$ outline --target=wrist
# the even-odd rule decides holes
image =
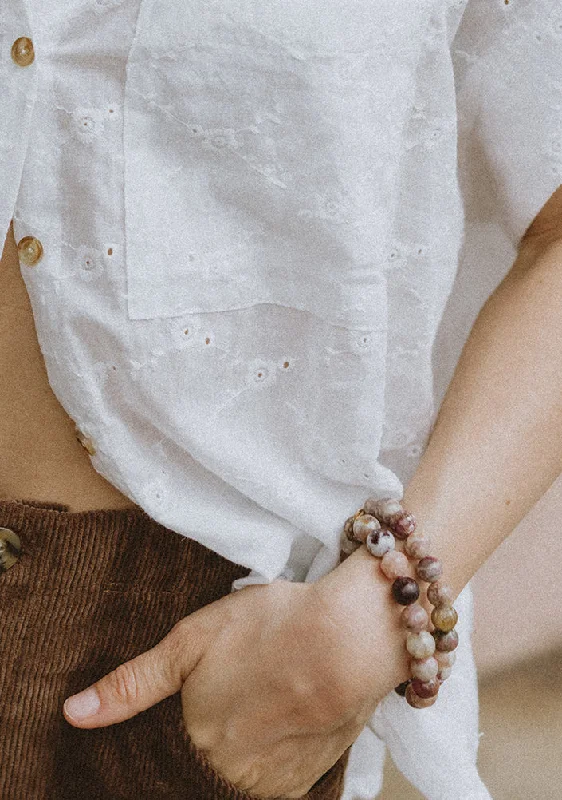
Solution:
[[[384,673],[384,681],[390,681],[398,693],[404,695],[411,706],[424,709],[436,701],[439,687],[450,673],[454,662],[458,636],[454,628],[458,618],[453,603],[463,585],[460,571],[455,574],[454,589],[449,574],[443,575],[443,560],[430,535],[431,526],[427,521],[436,518],[419,513],[419,507],[413,508],[409,498],[401,502],[389,498],[377,500],[370,498],[356,514],[346,520],[342,534],[342,563],[317,586],[329,610],[329,614],[339,621],[340,630],[355,608],[360,607],[378,613],[375,634],[368,630],[361,631],[362,648],[385,658],[373,668]],[[381,637],[387,646],[381,651]],[[430,619],[433,627],[427,627]]]
[[[336,568],[320,579],[314,585],[332,622],[354,636],[354,653],[353,668],[369,670],[377,676],[377,684],[386,683],[388,691],[409,677],[409,657],[404,646],[404,631],[400,620],[402,608],[396,604],[391,592],[391,585],[380,569],[378,562],[363,545]],[[413,567],[409,565],[409,575],[413,577]]]
[[[469,515],[465,515],[461,509],[453,509],[447,504],[447,491],[440,491],[433,494],[420,471],[405,490],[402,501],[403,505],[412,513],[416,520],[416,533],[421,533],[431,540],[431,555],[437,557],[443,565],[443,575],[442,582],[451,587],[455,599],[478,569],[480,565],[478,549],[469,545],[474,539],[474,525]],[[423,592],[424,598],[428,586],[424,584],[425,588]]]

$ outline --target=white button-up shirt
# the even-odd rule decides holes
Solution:
[[[296,0],[5,0],[0,7],[0,227],[6,232],[13,216],[16,241],[33,236],[43,248],[40,260],[21,266],[50,383],[61,404],[83,434],[96,470],[156,520],[253,571],[233,588],[283,576],[312,581],[337,565],[341,527],[367,496],[400,496],[418,462],[448,380],[478,309],[510,268],[520,236],[562,179],[562,15],[558,0],[344,0],[338,3]],[[457,662],[437,705],[419,712],[394,693],[385,698],[351,751],[344,799],[373,798],[380,789],[385,743],[401,770],[429,799],[454,800],[489,798],[475,768],[478,734],[476,675],[471,651],[472,599],[469,584],[458,599],[460,643]],[[20,36],[32,39],[35,57],[27,66],[13,58],[12,46]],[[455,335],[440,341],[438,327]]]

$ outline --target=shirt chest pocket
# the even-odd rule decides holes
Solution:
[[[324,3],[280,0],[204,0],[187,4],[180,0],[143,0],[127,67],[124,116],[125,214],[129,318],[143,319],[246,308],[259,303],[274,303],[309,311],[342,325],[370,328],[369,312],[379,295],[385,231],[376,207],[386,200],[384,181],[393,182],[388,170],[388,118],[401,90],[401,82],[389,67],[404,44],[404,26],[420,23],[409,5],[403,21],[376,16],[371,0],[356,0],[348,22]],[[373,80],[388,83],[387,93],[373,92]]]

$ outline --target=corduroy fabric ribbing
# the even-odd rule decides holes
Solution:
[[[254,800],[224,780],[194,745],[185,730],[179,692],[127,721],[104,728],[83,731],[68,724],[61,713],[64,700],[158,643],[181,618],[229,593],[232,581],[250,571],[225,559],[202,545],[160,525],[139,508],[70,512],[65,505],[28,500],[0,501],[0,526],[13,529],[21,537],[22,551],[18,564],[0,575],[1,630],[0,641],[0,797],[4,800],[219,800]],[[343,780],[350,747],[306,795],[306,800],[339,800],[343,791]]]

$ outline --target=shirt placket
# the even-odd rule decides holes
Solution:
[[[3,242],[8,230],[18,194],[28,147],[32,116],[37,96],[37,56],[34,45],[29,16],[23,0],[15,0],[0,5],[0,96],[2,100],[2,113],[0,117],[0,184],[2,188],[0,195],[0,226],[3,233]],[[42,255],[42,245],[38,240],[34,242],[24,242],[19,255],[36,262]]]

